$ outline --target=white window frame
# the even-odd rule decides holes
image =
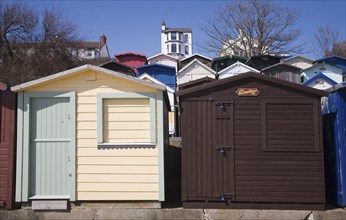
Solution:
[[[189,35],[188,34],[184,34],[184,43],[188,43],[189,41]]]
[[[156,116],[155,93],[98,93],[97,96],[97,136],[98,146],[100,147],[104,146],[105,147],[110,147],[133,146],[156,146]],[[138,98],[149,99],[150,113],[150,142],[129,142],[125,143],[121,142],[109,143],[104,143],[103,136],[103,100],[106,99],[122,99],[122,98],[126,99],[131,98]]]
[[[176,44],[171,44],[171,53],[178,53],[178,48]],[[173,46],[175,46],[175,51],[173,50]]]
[[[178,37],[177,34],[178,36],[177,32],[171,32],[171,40],[177,40],[178,38]],[[173,39],[173,38],[173,33],[175,37],[175,39]]]
[[[187,45],[185,45],[185,55],[189,55],[189,46]]]

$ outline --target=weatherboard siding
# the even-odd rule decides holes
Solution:
[[[186,69],[183,71],[178,73],[177,78],[177,83],[178,85],[189,82],[195,80],[205,77],[215,78],[215,74],[214,74],[198,64],[197,64],[189,66],[187,69]]]
[[[312,63],[308,63],[307,61],[294,60],[295,59],[291,60],[284,60],[283,63],[298,67],[299,68],[304,69],[308,68],[312,66]]]
[[[330,67],[330,66],[326,64],[324,67],[326,69],[322,70],[320,69],[321,65],[317,65],[317,66],[303,71],[303,75],[306,75],[307,79],[309,79],[313,77],[320,72],[334,81],[338,83],[342,82],[342,70],[337,68]]]
[[[159,200],[159,173],[158,156],[159,152],[157,146],[140,148],[118,148],[114,147],[110,148],[97,146],[97,93],[120,93],[149,92],[156,93],[156,90],[127,80],[117,78],[101,73],[88,71],[48,83],[26,90],[30,92],[59,91],[59,92],[72,91],[76,92],[76,162],[76,176],[77,200]],[[109,117],[116,119],[108,125],[111,127],[108,138],[117,137],[117,142],[128,142],[129,138],[141,142],[148,142],[148,137],[150,140],[150,122],[149,99],[121,99],[113,101],[120,107],[113,106],[107,110],[113,113]],[[120,128],[125,129],[127,132],[116,130]],[[134,128],[138,129],[133,132]]]
[[[176,68],[177,64],[177,60],[173,58],[168,58],[164,56],[160,56],[153,58],[149,60],[150,65],[151,64],[156,63],[165,65],[172,66]]]
[[[150,142],[150,107],[149,98],[139,98],[135,99],[131,98],[123,99],[104,99],[103,104],[103,131],[103,139],[105,143],[140,142]]]

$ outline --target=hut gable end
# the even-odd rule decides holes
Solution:
[[[294,204],[298,207],[303,204],[313,208],[323,209],[325,201],[324,188],[323,147],[321,137],[320,97],[327,93],[278,79],[261,75],[257,73],[246,73],[236,76],[185,89],[177,92],[181,103],[182,141],[182,195],[184,207],[205,208],[217,208],[246,207],[278,208],[283,209],[287,208],[287,204]]]
[[[31,199],[56,198],[68,198],[72,201],[80,201],[84,200],[95,201],[164,201],[164,182],[163,151],[166,137],[169,133],[163,128],[168,128],[168,124],[164,124],[170,108],[165,86],[126,75],[100,67],[87,65],[16,86],[11,89],[18,92],[18,103],[23,105],[18,107],[19,123],[23,128],[18,128],[17,153],[22,156],[23,160],[17,160],[17,173],[16,202],[25,202]],[[37,164],[48,167],[44,172],[37,168]],[[37,157],[32,153],[27,149],[35,149]],[[58,144],[64,147],[58,148],[50,147]],[[44,158],[53,158],[48,161]]]

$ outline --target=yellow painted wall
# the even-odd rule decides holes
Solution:
[[[131,98],[125,99],[113,99],[104,99],[103,104],[103,139],[104,143],[118,143],[139,142],[143,142],[150,143],[150,109],[149,98],[141,98],[135,99]]]
[[[76,200],[159,200],[158,153],[158,148],[97,148],[97,93],[149,92],[157,92],[155,89],[126,80],[107,75],[103,73],[89,71],[80,73],[58,80],[50,82],[25,90],[31,92],[36,91],[40,92],[45,91],[76,91],[76,121],[76,145],[77,151],[76,166],[77,174],[76,179],[77,195]],[[104,102],[111,107],[107,109],[112,112],[110,117],[115,118],[107,125],[111,128],[109,133],[112,133],[118,141],[129,142],[119,138],[120,136],[143,142],[150,139],[149,102],[142,99],[133,99],[129,100],[121,99],[116,101]],[[132,132],[134,128],[138,130]]]

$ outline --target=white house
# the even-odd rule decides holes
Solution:
[[[107,44],[107,39],[105,35],[104,34],[100,36],[100,41],[98,42],[79,42],[77,45],[77,50],[72,52],[72,53],[80,59],[86,59],[105,58],[109,58],[109,52]]]
[[[302,69],[306,69],[312,66],[313,61],[307,58],[300,56],[294,56],[282,60],[282,63],[287,64],[294,66],[295,66]]]
[[[246,56],[245,51],[245,50],[249,50],[250,47],[256,48],[258,47],[258,43],[257,39],[252,39],[250,43],[248,40],[249,36],[248,38],[240,29],[239,32],[238,37],[234,38],[230,38],[226,40],[225,41],[222,48],[220,52],[220,56],[229,55],[235,55],[242,56]],[[267,51],[263,51],[264,55],[266,52]],[[251,42],[254,45],[250,45]]]
[[[216,72],[212,69],[197,59],[195,59],[192,61],[177,72],[177,85],[179,85],[188,82],[198,79],[206,77],[206,76],[215,79],[216,75]]]
[[[237,62],[230,66],[224,69],[218,73],[218,78],[221,79],[222,79],[233,76],[243,73],[250,72],[254,72],[259,73],[261,72],[245,64],[238,61]]]
[[[177,70],[177,58],[166,54],[160,53],[153,56],[152,56],[147,59],[149,64],[155,64],[153,63],[161,64],[169,66],[172,66],[176,68]]]
[[[237,37],[233,38],[226,39],[223,43],[220,53],[220,56],[230,55],[245,56],[253,56],[256,54],[246,54],[245,51],[250,51],[250,47],[256,50],[258,47],[258,40],[255,38],[250,37],[243,33],[242,30],[238,30],[239,33]],[[269,52],[269,47],[267,46],[263,46],[265,47],[261,49],[260,53],[262,54],[266,54],[274,56],[283,57],[289,57],[290,53],[286,51]]]
[[[192,32],[191,28],[167,28],[165,23],[163,20],[162,24],[161,39],[161,53],[164,54],[170,55],[177,58],[185,57],[191,55],[192,55],[193,51],[192,44]]]

